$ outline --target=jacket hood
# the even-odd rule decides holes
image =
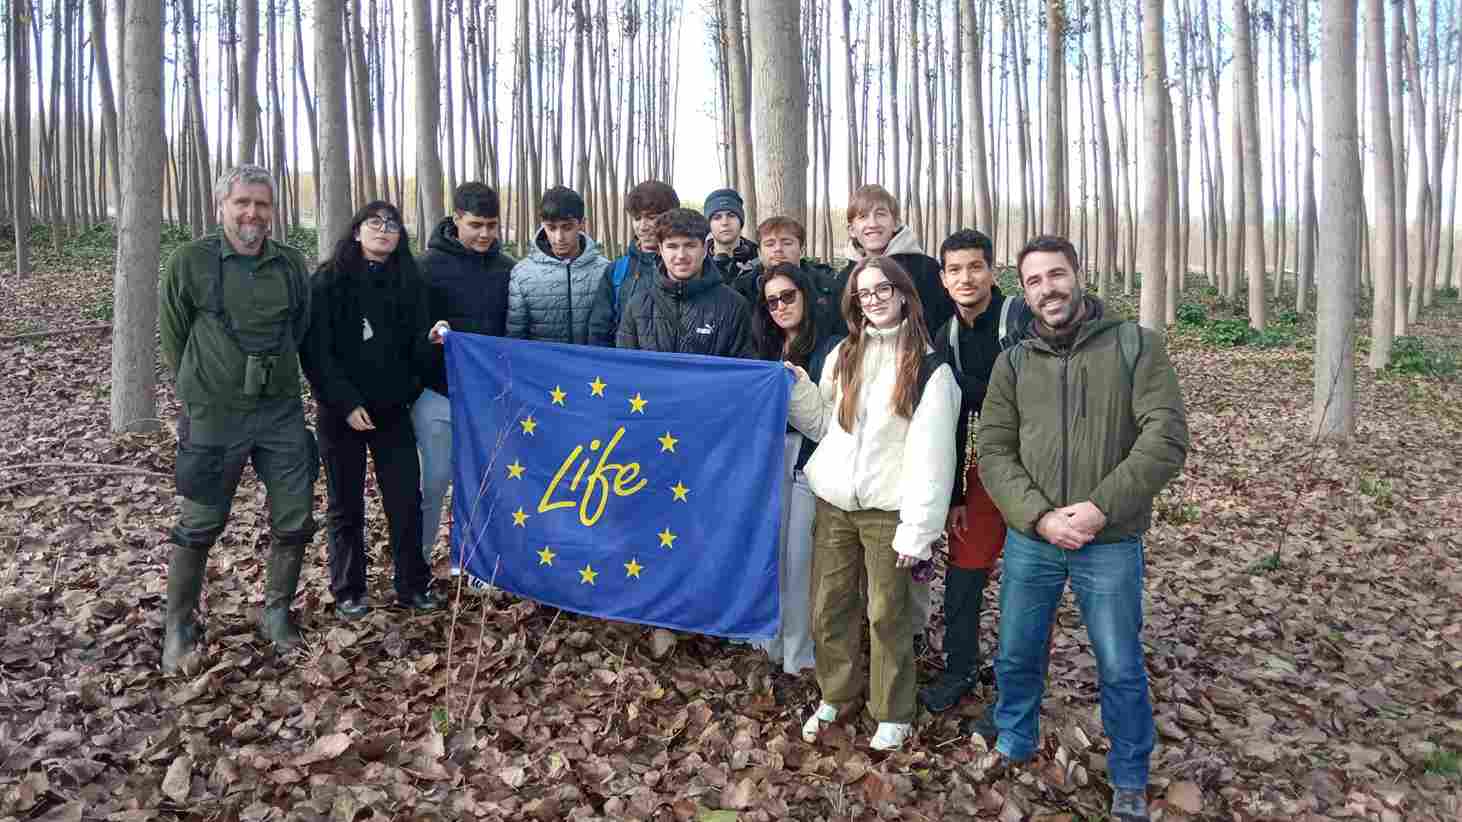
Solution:
[[[658,288],[670,297],[680,300],[691,300],[702,294],[712,290],[723,283],[720,273],[708,257],[703,263],[700,275],[687,281],[678,281],[669,276],[668,272],[662,271],[657,283]]]
[[[1121,325],[1122,319],[1106,319],[1104,304],[1099,298],[1083,292],[1084,315],[1080,321],[1080,326],[1070,340],[1070,348],[1074,350],[1096,335],[1110,328]],[[1028,337],[1037,346],[1054,352],[1055,348],[1050,341],[1039,334],[1039,317],[1034,315],[1030,321]]]
[[[911,253],[922,254],[923,249],[910,226],[904,225],[897,229],[883,253],[886,256]],[[848,259],[858,262],[868,255],[856,238],[850,240],[847,252]]]
[[[531,254],[526,258],[536,265],[563,265],[564,261],[550,253],[545,229],[540,227],[536,235]],[[572,259],[569,263],[570,268],[578,268],[595,261],[603,256],[598,243],[584,232],[579,232],[579,237],[581,248],[579,255]]]
[[[495,240],[488,251],[480,253],[467,248],[459,241],[455,224],[451,216],[443,218],[434,229],[428,244],[429,249],[460,257],[493,257],[501,252],[501,239]]]
[[[759,246],[745,237],[739,237],[737,244],[729,256],[737,263],[759,263]],[[711,257],[719,259],[729,255],[711,253]],[[710,245],[714,242],[708,237],[706,242]]]

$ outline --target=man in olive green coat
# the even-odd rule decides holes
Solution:
[[[302,638],[288,611],[298,585],[304,551],[314,534],[313,485],[318,473],[318,449],[303,417],[298,351],[308,328],[310,295],[306,260],[299,252],[269,239],[274,193],[273,179],[264,168],[244,165],[225,173],[213,189],[222,232],[184,245],[171,256],[163,273],[160,295],[161,348],[184,410],[178,422],[177,492],[185,499],[168,540],[174,545],[169,563],[162,669],[173,673],[196,647],[203,631],[194,616],[202,589],[208,552],[224,529],[244,464],[251,462],[267,491],[272,539],[267,565],[265,600],[258,631],[281,652],[295,647]]]
[[[1044,685],[1050,623],[1069,579],[1097,660],[1102,721],[1111,745],[1106,768],[1114,793],[1110,817],[1121,822],[1147,820],[1146,791],[1154,725],[1141,638],[1145,532],[1150,525],[1153,499],[1183,468],[1189,443],[1182,394],[1160,334],[1103,315],[1103,303],[1081,291],[1076,250],[1065,238],[1042,236],[1031,240],[1017,258],[1025,301],[1034,314],[1027,338],[998,356],[991,374],[976,439],[980,479],[1007,521],[996,671],[1000,695],[994,715],[999,735],[986,767],[1029,759],[1039,746],[1038,721]]]

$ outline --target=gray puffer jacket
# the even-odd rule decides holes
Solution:
[[[531,255],[517,263],[511,271],[508,288],[507,336],[523,339],[582,344],[588,344],[590,310],[601,281],[610,263],[602,254],[598,244],[586,234],[580,233],[581,254],[571,260],[562,260],[550,254],[545,230],[539,228]]]

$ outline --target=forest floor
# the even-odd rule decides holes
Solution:
[[[322,536],[315,540],[296,604],[309,648],[278,658],[251,633],[262,585],[267,523],[262,487],[246,472],[229,530],[211,556],[206,605],[208,655],[200,670],[172,678],[159,673],[167,548],[161,542],[174,514],[172,433],[116,436],[108,434],[109,335],[89,330],[0,342],[0,819],[649,819],[1103,819],[1109,799],[1092,651],[1068,598],[1055,641],[1038,758],[1028,767],[993,779],[977,769],[979,749],[956,729],[992,696],[988,686],[950,714],[920,718],[915,741],[901,754],[869,755],[869,723],[854,723],[811,746],[797,732],[817,696],[812,677],[784,677],[749,647],[684,636],[666,658],[654,661],[646,629],[575,616],[503,595],[458,597],[453,613],[414,618],[387,608],[344,626],[330,612]],[[1451,377],[1369,371],[1358,354],[1357,437],[1346,449],[1313,445],[1309,435],[1313,329],[1301,320],[1233,348],[1234,324],[1214,321],[1234,313],[1196,285],[1170,344],[1185,392],[1193,443],[1185,472],[1157,502],[1158,518],[1149,536],[1145,641],[1160,738],[1152,766],[1155,819],[1462,819],[1462,383]],[[0,281],[0,337],[92,325],[111,318],[106,238],[40,254],[41,273]],[[1462,315],[1454,296],[1425,313],[1409,362],[1443,368],[1462,340]],[[389,601],[387,563],[378,555],[371,582],[376,601]],[[178,405],[165,382],[156,391],[162,420],[174,420]],[[997,609],[992,589],[983,647],[993,648]],[[372,505],[371,536],[379,553],[385,527]],[[921,680],[938,672],[934,656],[921,661]]]

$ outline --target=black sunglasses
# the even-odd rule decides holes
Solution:
[[[773,311],[778,309],[779,305],[789,307],[794,305],[798,302],[799,293],[797,289],[789,289],[778,294],[766,297],[764,301],[769,311]]]

